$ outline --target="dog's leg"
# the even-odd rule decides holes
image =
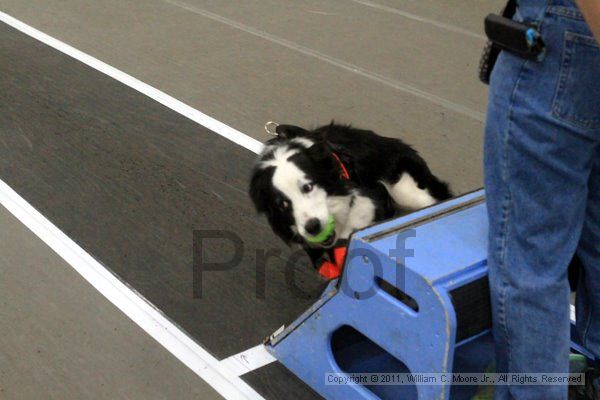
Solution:
[[[447,183],[440,180],[432,173],[424,160],[417,155],[411,157],[406,157],[399,160],[396,169],[396,174],[390,175],[382,182],[397,205],[402,208],[412,210],[419,209],[430,206],[440,201],[451,198],[452,194]]]
[[[420,188],[414,178],[409,173],[403,172],[396,183],[382,182],[397,205],[403,208],[414,210],[423,208],[434,204],[438,201],[431,194],[427,188]]]

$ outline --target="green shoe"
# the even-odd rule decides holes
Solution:
[[[484,386],[480,387],[478,391],[475,395],[471,400],[492,400],[494,395],[494,386],[489,385],[491,386]]]
[[[578,354],[571,354],[569,359],[570,363],[570,373],[585,373],[585,385],[569,385],[569,400],[600,400],[600,366],[596,363],[590,363],[588,359],[582,355]]]
[[[479,386],[477,393],[470,400],[492,400],[494,396],[495,388],[493,385],[487,385],[485,386]],[[496,372],[495,363],[491,363],[485,370],[484,373],[489,374]]]
[[[583,373],[587,370],[588,366],[587,358],[583,355],[578,353],[571,353],[569,357],[569,373]]]

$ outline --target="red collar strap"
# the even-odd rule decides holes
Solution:
[[[335,158],[339,165],[341,169],[342,173],[341,175],[344,180],[350,180],[350,176],[345,166],[339,157],[335,152],[331,152],[332,156]]]

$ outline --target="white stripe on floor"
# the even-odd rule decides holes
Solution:
[[[277,360],[268,352],[263,344],[254,347],[243,352],[236,354],[225,359],[220,362],[220,365],[238,376],[240,376],[269,364]]]
[[[485,114],[453,101],[441,97],[423,90],[401,81],[387,77],[378,73],[367,70],[359,66],[325,54],[299,44],[232,20],[211,12],[194,6],[178,0],[163,0],[164,2],[229,26],[253,35],[308,56],[312,57],[368,79],[404,92],[433,103],[437,105],[481,122],[485,122]]]
[[[0,179],[0,204],[4,207],[80,274],[88,282],[134,322],[226,399],[248,399],[259,400],[263,398],[239,377],[240,373],[230,371],[227,366],[222,364],[199,345],[142,296],[123,282],[74,242],[36,210],[4,182]]]
[[[5,13],[0,12],[0,21],[1,21],[51,47],[103,73],[162,104],[214,132],[255,153],[259,153],[263,146],[261,142],[211,117],[159,90],[77,49],[30,26]]]
[[[350,0],[359,4],[403,17],[415,21],[432,25],[432,26],[452,32],[459,33],[483,41],[487,39],[486,36],[472,31],[461,28],[457,26],[438,21],[432,19],[426,18],[410,13],[394,8],[379,4],[366,0]]]
[[[0,203],[74,268],[90,283],[117,307],[222,395],[228,399],[263,399],[255,391],[238,377],[244,374],[276,360],[260,345],[220,361],[213,357],[144,298],[101,265],[37,211],[0,179]],[[0,20],[27,35],[103,73],[162,104],[214,132],[255,153],[259,153],[263,147],[262,143],[191,107],[161,91],[87,54],[20,21],[5,13],[0,12]]]

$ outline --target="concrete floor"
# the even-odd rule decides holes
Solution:
[[[371,129],[383,135],[400,137],[415,146],[430,163],[435,173],[449,181],[458,194],[482,186],[481,147],[487,88],[477,81],[477,65],[483,44],[482,17],[501,8],[503,1],[455,0],[329,0],[248,0],[237,2],[210,0],[107,0],[94,2],[79,0],[0,0],[1,10],[160,89],[215,118],[259,140],[266,140],[263,125],[268,120],[312,126],[335,120]],[[168,399],[217,398],[216,394],[102,297],[0,207],[0,399],[56,398],[61,399],[98,398]]]
[[[372,129],[384,135],[401,137],[415,146],[430,162],[435,172],[450,182],[455,190],[460,193],[482,186],[481,143],[487,88],[477,80],[477,65],[482,46],[482,23],[484,15],[500,8],[501,1],[369,1],[298,1],[250,0],[239,2],[196,0],[109,0],[98,2],[75,0],[0,0],[0,9],[160,89],[241,131],[262,140],[267,139],[262,127],[267,120],[309,125],[326,123],[333,119]]]
[[[221,398],[213,389],[150,337],[89,285],[85,280],[0,205],[0,399],[14,400],[53,399],[61,400],[90,399],[216,399]]]

